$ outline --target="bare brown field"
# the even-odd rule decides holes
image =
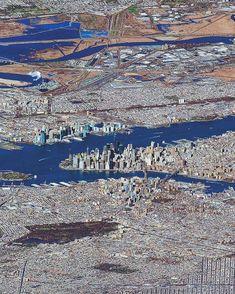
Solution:
[[[218,69],[217,69],[210,73],[208,73],[204,74],[204,75],[216,77],[226,81],[235,81],[235,67],[226,67]]]
[[[12,87],[17,86],[25,86],[29,85],[29,83],[20,81],[12,80],[8,79],[4,79],[0,78],[0,86],[14,86]]]
[[[24,30],[25,30],[26,26],[22,24],[14,22],[8,21],[6,22],[0,22],[0,34],[1,38],[5,37],[16,36],[22,35]]]
[[[235,22],[231,19],[231,15],[221,14],[217,14],[217,15],[201,20],[201,22],[197,24],[189,24],[177,26],[177,25],[171,27],[171,28],[170,32],[175,34],[178,35],[195,36],[201,35],[199,36],[216,35],[234,35],[235,29]]]

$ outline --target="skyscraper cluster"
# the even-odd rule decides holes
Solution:
[[[177,156],[177,149],[175,148],[167,149],[159,146],[155,147],[155,143],[151,141],[151,145],[146,147],[134,148],[132,144],[128,144],[127,147],[123,147],[119,142],[114,144],[106,144],[101,152],[97,149],[77,154],[72,155],[66,160],[61,163],[60,167],[67,169],[92,170],[118,170],[122,171],[137,170],[161,170],[161,168],[167,165],[171,165],[171,163],[175,162],[176,158],[180,160]],[[180,161],[181,165],[183,163]]]
[[[99,126],[95,125],[95,123],[90,123],[82,124],[78,122],[74,122],[72,125],[68,126],[62,126],[58,128],[60,129],[53,129],[47,128],[44,126],[40,129],[35,130],[35,134],[34,136],[33,143],[37,145],[41,145],[50,144],[63,141],[63,140],[73,138],[78,138],[82,139],[86,137],[87,135],[92,133],[95,134],[99,133],[102,134],[108,134],[125,129],[127,127],[126,126],[120,123],[104,123]]]
[[[118,180],[111,179],[103,181],[104,180],[100,180],[99,184],[99,188],[102,193],[109,196],[120,199],[121,198],[126,200],[128,207],[135,205],[141,198],[151,198],[153,199],[159,197],[161,190],[173,192],[178,192],[180,189],[180,185],[173,180],[169,180],[166,182],[158,177],[154,178],[148,178],[147,173],[144,178],[135,177],[127,178],[121,178]]]

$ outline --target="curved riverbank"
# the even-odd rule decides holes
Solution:
[[[21,150],[22,148],[22,146],[17,145],[11,142],[5,141],[0,141],[0,151],[1,149],[4,150],[12,151],[15,150]]]
[[[65,61],[82,58],[95,54],[101,51],[106,48],[121,47],[157,46],[165,45],[166,44],[170,45],[187,44],[196,45],[200,44],[201,45],[222,43],[225,44],[233,44],[235,36],[207,36],[181,40],[165,40],[155,39],[151,41],[147,42],[119,42],[115,43],[90,46],[84,49],[61,56],[63,57],[48,59],[46,60],[38,58],[39,59],[34,58],[31,53],[32,51],[37,52],[35,51],[49,50],[55,48],[72,47],[76,46],[76,42],[72,41],[42,42],[19,44],[0,45],[0,56],[3,58],[20,62],[28,63],[49,62],[54,62]]]
[[[92,55],[97,53],[106,48],[121,47],[128,47],[151,46],[158,46],[168,44],[166,45],[188,44],[196,44],[194,45],[202,44],[200,45],[207,44],[214,44],[218,43],[229,44],[233,44],[233,39],[234,41],[235,36],[224,37],[222,36],[210,36],[206,37],[200,37],[183,40],[164,40],[155,39],[155,41],[147,42],[134,42],[116,43],[104,45],[89,47],[83,50],[69,54],[59,58],[47,60],[47,62],[52,62],[65,61],[73,59],[76,59]],[[42,62],[44,60],[38,60],[38,62]]]

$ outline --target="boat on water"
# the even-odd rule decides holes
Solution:
[[[70,143],[72,142],[68,139],[63,139],[62,142],[65,143]]]
[[[80,137],[74,137],[73,139],[76,141],[82,141],[84,140]]]

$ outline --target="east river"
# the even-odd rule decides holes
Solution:
[[[102,172],[92,171],[88,172],[76,171],[66,171],[59,168],[59,163],[71,154],[82,152],[96,148],[102,149],[105,144],[117,141],[121,142],[125,147],[129,142],[135,147],[143,147],[148,146],[152,140],[157,144],[164,146],[164,144],[175,144],[175,141],[184,139],[191,140],[196,140],[199,138],[208,138],[215,135],[220,135],[228,131],[235,131],[235,116],[231,116],[224,118],[211,121],[194,122],[177,124],[173,124],[169,127],[153,128],[135,127],[130,135],[121,134],[102,136],[89,135],[83,142],[74,142],[70,144],[66,143],[59,143],[52,145],[38,146],[27,144],[22,144],[23,149],[14,151],[0,150],[0,170],[11,170],[26,173],[30,173],[38,177],[24,181],[24,185],[48,183],[55,182],[53,183],[76,181],[94,181],[98,179],[117,178],[124,176],[143,176],[142,172],[125,173],[115,172]],[[230,187],[235,188],[235,183],[229,183],[221,181],[210,181],[199,179],[190,178],[185,176],[175,175],[173,178],[180,181],[197,183],[198,182],[204,183],[208,187],[206,192],[219,192]],[[149,177],[154,177],[158,176],[163,178],[167,175],[161,173],[149,172]],[[0,180],[0,186],[8,183]],[[16,182],[13,184],[21,184]]]

